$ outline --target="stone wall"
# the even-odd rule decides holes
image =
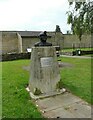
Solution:
[[[22,42],[22,38],[19,33],[17,33],[18,39],[18,48],[20,53],[24,52],[23,51]]]
[[[2,53],[6,53],[19,52],[18,43],[18,38],[17,33],[13,32],[2,32]]]
[[[12,53],[17,52],[15,53],[27,52],[27,48],[31,48],[33,47],[35,43],[40,41],[38,37],[21,37],[19,33],[15,32],[14,32],[2,31],[4,32],[0,32],[0,54],[2,50],[2,53]],[[63,34],[59,32],[58,33],[52,32],[48,32],[48,35],[53,36],[50,38],[48,38],[47,42],[51,42],[53,45],[54,46],[59,46],[62,48],[60,49],[69,48],[74,48],[72,47],[78,48],[79,46],[84,47],[90,47],[92,46],[93,48],[93,44],[90,43],[92,43],[91,39],[92,39],[91,35],[83,35],[82,37],[81,44],[77,36],[75,35],[71,35]]]
[[[63,48],[64,36],[62,33],[58,32],[56,32],[55,35],[55,44],[56,46],[60,46],[61,50]]]
[[[40,41],[38,37],[23,37],[22,40],[22,46],[23,52],[27,52],[27,48],[31,48],[35,45],[34,44]],[[59,45],[60,43],[59,44],[57,39],[56,41],[57,37],[55,37],[55,32],[48,32],[47,35],[52,36],[48,38],[47,41],[48,42],[52,43],[53,46]],[[62,35],[60,32],[59,34],[60,40],[61,38],[60,33]]]
[[[22,38],[22,44],[23,52],[27,52],[27,48],[32,48],[32,45],[33,47],[35,43],[39,41],[38,40],[37,38],[28,38],[24,37],[26,38]]]
[[[91,35],[83,35],[82,37],[81,42],[80,44],[80,39],[79,41],[78,36],[74,35],[70,35],[64,34],[63,48],[72,48],[74,46],[76,48],[78,48],[80,46],[84,48],[85,47],[91,47]]]
[[[2,56],[2,60],[1,58],[0,61],[10,61],[15,60],[26,59],[30,59],[31,57],[31,53],[14,53],[10,54],[6,54],[0,55],[0,59]]]
[[[34,44],[40,41],[39,38],[33,37],[35,38],[22,38],[22,44],[23,52],[27,52],[27,48],[31,48],[35,45]],[[50,43],[54,44],[54,39],[52,38],[48,38],[47,42],[52,42]]]

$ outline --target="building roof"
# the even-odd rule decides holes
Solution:
[[[22,37],[38,37],[38,35],[43,31],[17,31],[21,36]],[[55,32],[51,32],[47,31],[48,38],[49,37],[54,36]]]
[[[15,32],[20,34],[21,37],[38,37],[38,35],[43,31],[1,31],[4,32],[8,32],[12,33],[10,32],[14,33],[15,33]],[[55,36],[55,31],[47,31],[48,38],[49,37]]]
[[[38,37],[38,35],[39,35],[41,31],[17,31],[21,36],[22,37]]]

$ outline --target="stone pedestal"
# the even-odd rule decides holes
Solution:
[[[34,94],[40,94],[38,93],[47,94],[52,92],[56,92],[56,87],[59,80],[60,82],[60,77],[58,64],[57,59],[55,48],[53,46],[50,46],[46,47],[34,47],[32,48],[31,59],[31,63],[30,76],[29,87],[30,91]]]

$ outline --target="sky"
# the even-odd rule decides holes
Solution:
[[[63,33],[66,33],[67,30],[70,30],[70,26],[68,25],[67,24],[67,17],[66,13],[69,9],[69,5],[68,0],[0,0],[0,31],[5,30],[17,30],[38,31],[45,31],[43,30],[50,31],[54,31],[56,27],[56,25],[59,25]]]

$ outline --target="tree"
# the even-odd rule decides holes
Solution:
[[[93,34],[93,1],[88,1],[90,2],[74,2],[76,3],[72,2],[69,2],[69,4],[72,8],[72,5],[74,5],[74,8],[71,10],[67,12],[68,16],[67,21],[68,24],[71,24],[71,27],[72,33],[78,35],[80,42],[81,40],[82,35],[87,33],[88,34]]]
[[[59,26],[60,25],[56,25],[56,30],[54,31],[59,32],[61,32],[61,30]]]

